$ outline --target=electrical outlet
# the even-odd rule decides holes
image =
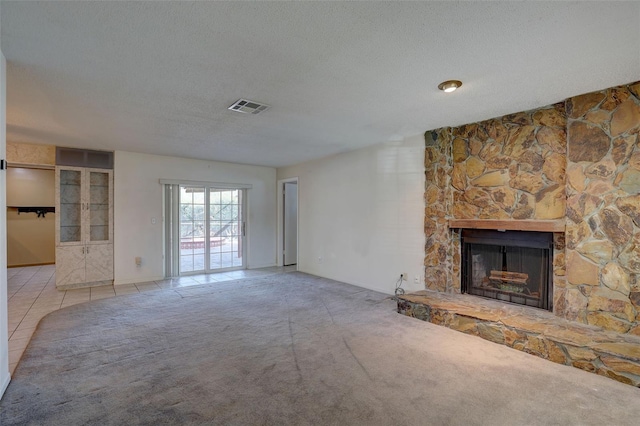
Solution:
[[[417,276],[415,277],[414,278],[414,283],[419,284],[420,280],[421,279]]]
[[[318,264],[322,264],[323,262],[323,258],[324,257],[320,256],[318,258]]]
[[[407,273],[403,273],[401,274],[402,278],[403,281],[407,281],[408,279],[408,275]]]

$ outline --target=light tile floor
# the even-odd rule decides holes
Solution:
[[[56,310],[80,303],[123,295],[143,293],[166,289],[199,285],[214,285],[218,282],[269,275],[277,273],[296,271],[296,266],[266,268],[250,270],[240,270],[208,274],[202,274],[134,284],[95,287],[62,291],[57,290],[55,284],[55,265],[11,268],[7,270],[9,356],[10,370],[12,374],[41,318]]]

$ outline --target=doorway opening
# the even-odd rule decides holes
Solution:
[[[298,234],[298,218],[299,192],[298,177],[293,178],[283,179],[278,181],[278,250],[277,262],[278,266],[298,266]]]
[[[298,193],[297,182],[285,182],[283,189],[283,266],[291,266],[297,264],[297,215]]]
[[[7,260],[8,267],[19,267],[55,264],[55,171],[53,166],[35,166],[27,165],[17,166],[9,165],[6,172],[6,195],[7,207],[6,216]]]

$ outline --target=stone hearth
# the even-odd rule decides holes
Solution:
[[[640,337],[603,330],[599,327],[587,325],[559,318],[547,311],[500,303],[496,301],[478,298],[468,295],[454,295],[427,290],[398,296],[398,310],[403,314],[479,337],[556,362],[599,374],[635,386],[640,386]]]

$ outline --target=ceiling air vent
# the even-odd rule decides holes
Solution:
[[[268,109],[269,107],[268,105],[262,104],[252,101],[244,99],[240,99],[228,108],[230,110],[239,112],[243,113],[258,114]]]

